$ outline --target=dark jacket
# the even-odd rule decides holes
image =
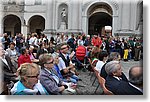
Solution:
[[[122,80],[118,80],[112,76],[107,76],[105,86],[106,84],[106,88],[112,92],[114,93],[112,94],[119,95],[142,95],[142,92],[141,92],[135,88],[130,85],[128,81],[127,81],[125,76],[122,77]]]
[[[0,59],[2,68],[3,68],[4,78],[4,82],[9,83],[11,81],[17,81],[15,80],[16,76],[13,74],[16,73],[16,69],[13,65],[9,56],[5,56],[6,62],[7,60],[8,65],[6,64]]]

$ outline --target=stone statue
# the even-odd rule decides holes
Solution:
[[[65,22],[66,24],[66,16],[67,16],[65,8],[64,7],[61,13],[61,18],[62,22]]]

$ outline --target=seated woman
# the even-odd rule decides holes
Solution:
[[[39,83],[38,82],[39,75],[40,71],[40,68],[38,67],[39,66],[33,63],[25,63],[23,64],[19,67],[17,75],[18,74],[20,76],[20,80],[16,83],[14,85],[12,89],[11,90],[11,94],[14,95],[41,95],[39,94],[47,95],[48,93],[43,86]]]
[[[11,58],[12,65],[13,64],[16,69],[18,68],[18,58],[19,54],[15,48],[15,43],[13,42],[11,42],[8,49],[6,49],[7,54],[6,52],[6,54]]]
[[[60,94],[58,95],[62,94],[63,91],[69,87],[58,77],[57,72],[52,68],[54,68],[54,64],[53,62],[54,60],[51,54],[43,54],[39,56],[39,64],[41,65],[41,69],[40,80],[41,83],[45,88],[48,92],[50,94],[56,95]]]
[[[35,53],[33,53],[34,47],[35,46],[30,46],[29,49],[29,54],[31,61],[31,62],[36,63],[40,62],[39,61],[39,60],[35,58]]]

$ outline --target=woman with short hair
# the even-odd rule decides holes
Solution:
[[[14,95],[37,95],[44,94],[48,94],[44,87],[41,87],[43,86],[39,83],[38,82],[39,75],[40,73],[40,69],[38,65],[33,63],[25,63],[21,65],[18,70],[17,74],[19,75],[20,79],[17,83],[15,83],[13,88],[11,90],[11,94]]]
[[[62,80],[58,77],[57,73],[54,69],[54,60],[51,54],[43,54],[39,56],[39,64],[41,65],[41,69],[40,80],[41,83],[45,88],[48,92],[50,94],[56,95],[61,94],[64,90],[68,88],[68,86],[64,84]]]

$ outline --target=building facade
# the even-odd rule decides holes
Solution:
[[[111,26],[112,29],[108,31],[112,36],[117,35],[122,36],[141,35],[143,32],[143,1],[141,0],[127,0],[129,1],[123,0],[1,0],[0,3],[0,33],[4,33],[5,32],[13,36],[14,35],[20,32],[24,34],[27,34],[31,32],[36,32],[38,33],[43,32],[49,36],[53,36],[57,33],[61,32],[70,33],[83,33],[92,35],[96,32],[101,36],[108,33],[107,32],[104,26]]]

